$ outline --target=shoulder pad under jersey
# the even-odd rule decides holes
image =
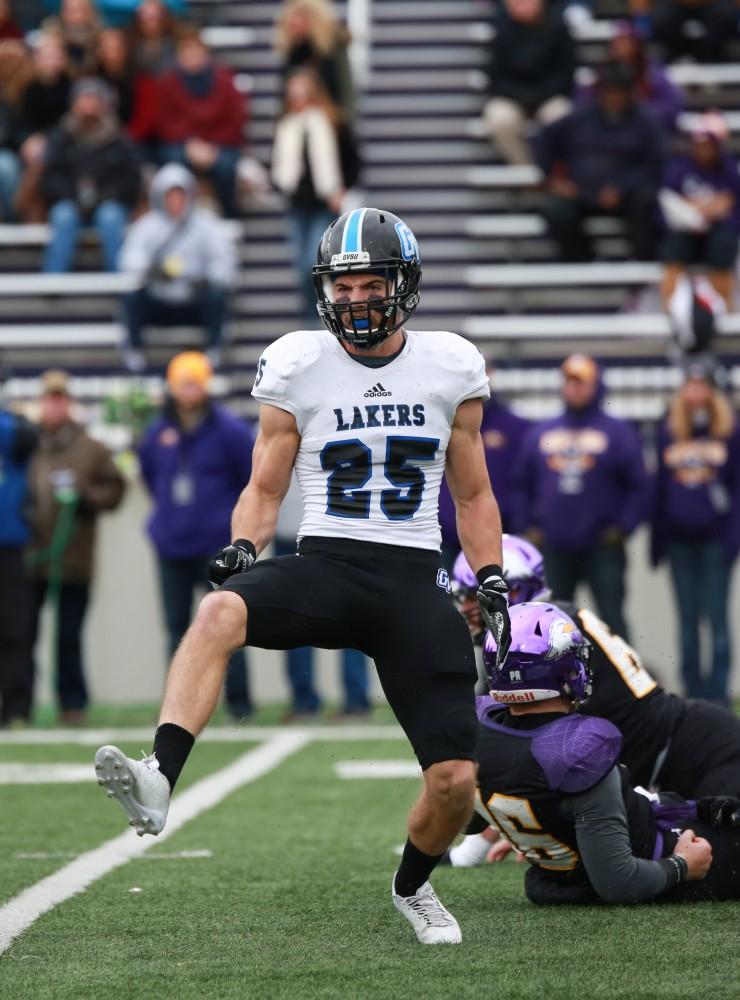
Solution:
[[[572,714],[543,727],[536,732],[532,740],[531,751],[545,775],[551,788],[568,793],[577,793],[592,787],[602,780],[618,761],[622,744],[622,736],[618,728],[605,719]]]
[[[295,331],[282,336],[265,349],[258,363],[252,394],[257,401],[272,403],[294,412],[296,411],[295,387],[291,385],[291,380],[294,376],[303,375],[318,361],[327,350],[326,337],[330,335],[323,331]]]

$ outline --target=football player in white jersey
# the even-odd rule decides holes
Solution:
[[[361,207],[340,217],[324,232],[314,272],[319,314],[326,329],[288,333],[266,349],[260,360],[252,393],[261,405],[252,476],[233,513],[232,541],[211,562],[211,580],[221,586],[204,599],[170,669],[152,756],[133,762],[114,747],[102,747],[95,756],[99,782],[121,802],[138,833],[158,833],[164,825],[171,791],[195,739],[214,712],[229,654],[244,644],[277,650],[303,646],[359,649],[375,661],[382,687],[423,768],[424,788],[409,817],[407,842],[391,888],[394,905],[408,918],[422,943],[459,943],[460,927],[429,886],[428,877],[472,812],[476,774],[475,658],[468,631],[452,600],[446,572],[440,567],[439,486],[444,472],[456,504],[458,533],[467,559],[477,574],[481,612],[505,659],[510,633],[502,560],[500,518],[487,473],[480,431],[482,401],[490,395],[484,360],[475,347],[454,333],[410,331],[404,325],[418,304],[421,275],[419,248],[409,227],[389,211]],[[273,537],[280,504],[295,466],[305,505],[296,555],[254,561]]]

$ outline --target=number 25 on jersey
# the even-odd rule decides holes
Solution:
[[[380,506],[385,517],[392,521],[407,520],[413,517],[421,505],[426,478],[418,463],[433,461],[439,447],[439,439],[402,436],[388,436],[386,444],[386,451],[383,474],[391,486],[380,491]],[[321,467],[330,473],[327,482],[327,515],[348,518],[369,518],[372,491],[364,488],[372,476],[372,453],[370,448],[358,439],[328,442],[320,454]]]

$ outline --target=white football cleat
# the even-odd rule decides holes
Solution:
[[[116,798],[129,817],[129,825],[134,827],[139,836],[148,833],[156,836],[164,827],[170,801],[171,793],[168,781],[160,771],[158,762],[153,754],[139,761],[127,757],[116,746],[103,746],[95,754],[95,768],[98,784],[105,787],[109,798]]]
[[[424,944],[460,944],[462,940],[461,930],[456,920],[443,905],[428,881],[419,888],[415,895],[407,897],[399,896],[395,890],[395,874],[392,884],[392,898],[396,909],[406,917],[413,926],[419,941]]]

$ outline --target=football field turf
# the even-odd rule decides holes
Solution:
[[[432,879],[442,899],[460,920],[463,946],[425,947],[416,942],[410,925],[391,907],[390,880],[397,861],[394,849],[404,841],[405,815],[419,788],[410,751],[396,727],[336,727],[214,729],[211,740],[198,742],[176,791],[183,802],[198,799],[201,810],[162,841],[126,835],[141,853],[100,876],[75,895],[72,874],[53,882],[66,898],[36,919],[19,904],[44,895],[47,877],[84,868],[92,851],[125,832],[125,814],[95,784],[91,760],[98,740],[108,741],[110,733],[42,731],[0,734],[0,944],[22,917],[29,926],[0,953],[0,998],[58,998],[330,998],[560,1000],[599,998],[740,998],[740,960],[737,944],[740,904],[551,909],[542,911],[526,903],[522,889],[523,868],[512,861],[472,871],[439,869]],[[227,774],[237,774],[235,789],[207,808],[201,791]],[[119,742],[132,757],[150,746],[144,728]],[[56,774],[55,783],[8,783],[34,780],[50,764],[73,768]],[[394,761],[407,776],[380,777]],[[263,753],[261,777],[249,771],[257,753]],[[75,768],[89,766],[89,779]]]

